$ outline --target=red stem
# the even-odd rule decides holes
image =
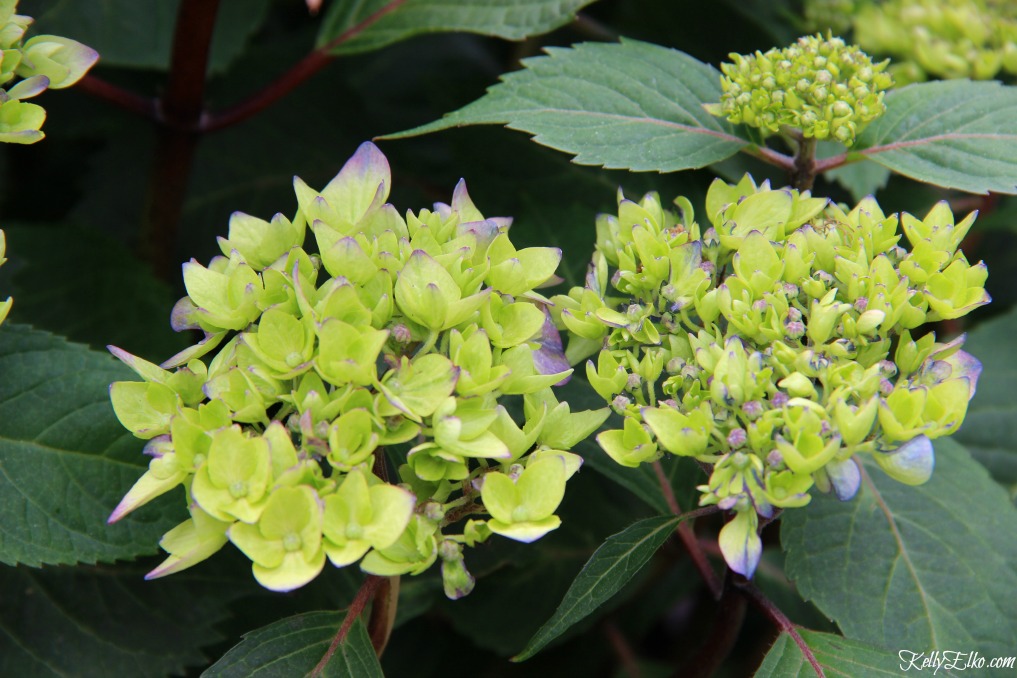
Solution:
[[[825,678],[825,672],[812,651],[799,634],[797,628],[777,606],[749,581],[743,579],[734,583],[749,600],[759,608],[781,631],[786,633],[792,638],[819,678]]]
[[[311,678],[316,678],[320,676],[344,640],[352,626],[385,579],[374,575],[368,575],[358,590],[339,629],[323,657],[309,674]]]
[[[691,520],[685,520],[678,525],[677,532],[697,569],[703,578],[715,600],[720,600],[723,590],[722,584],[702,549],[692,527]],[[652,463],[664,498],[669,508],[674,515],[681,515],[681,510],[669,481],[659,460]]]
[[[279,100],[330,63],[336,56],[330,52],[338,46],[352,39],[381,19],[401,6],[407,0],[393,0],[359,23],[349,28],[327,44],[313,51],[273,82],[248,99],[219,113],[211,114],[201,127],[202,131],[213,131],[235,124],[252,116]]]
[[[142,96],[113,84],[91,74],[87,74],[75,85],[75,89],[104,100],[130,112],[152,120],[157,120],[158,103],[156,99]]]
[[[156,120],[161,123],[144,208],[141,254],[150,264],[158,277],[169,280],[179,222],[181,218],[198,138],[196,133],[203,111],[207,67],[219,0],[183,0],[178,11],[172,49],[168,84],[155,112]]]

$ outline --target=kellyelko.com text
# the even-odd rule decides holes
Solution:
[[[918,671],[931,670],[934,675],[941,669],[948,671],[962,671],[970,669],[1013,669],[1017,660],[1016,656],[988,658],[975,651],[968,652],[952,650],[938,650],[930,652],[915,652],[901,649],[898,653],[901,671],[909,671],[913,669]]]

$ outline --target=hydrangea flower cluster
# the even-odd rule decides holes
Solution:
[[[992,79],[1002,71],[1017,76],[1017,8],[1011,0],[953,0],[949,3],[938,0],[889,0],[885,2],[861,6],[854,16],[855,39],[866,49],[874,53],[888,55],[901,62],[892,69],[901,81],[921,81],[928,77]]]
[[[756,127],[770,134],[789,128],[800,130],[804,137],[822,140],[829,138],[850,146],[864,127],[885,112],[884,93],[894,82],[885,71],[889,62],[874,63],[870,57],[856,47],[847,45],[838,37],[804,36],[791,46],[748,55],[731,54],[732,63],[721,64],[723,92],[720,103],[707,106],[709,112],[733,122]]]
[[[220,255],[205,266],[193,260],[182,270],[187,293],[172,312],[174,329],[202,329],[206,339],[158,366],[111,347],[144,381],[113,383],[110,396],[120,422],[146,443],[151,465],[112,514],[111,522],[180,484],[184,487],[191,518],[164,536],[161,546],[171,555],[147,577],[161,577],[194,565],[231,542],[252,560],[255,579],[270,590],[285,591],[305,585],[321,572],[327,560],[339,568],[359,562],[363,571],[379,575],[419,574],[441,559],[446,593],[456,599],[474,587],[462,551],[494,534],[531,543],[561,524],[555,512],[582,458],[566,451],[603,424],[609,409],[573,413],[550,390],[572,374],[539,286],[552,281],[562,253],[553,248],[515,248],[508,237],[509,218],[486,219],[474,205],[461,181],[449,203],[402,215],[387,201],[391,179],[387,160],[373,144],[365,143],[320,193],[295,178],[298,211],[293,220],[277,214],[270,222],[235,212]],[[303,248],[307,227],[312,231],[317,254]],[[398,464],[398,478],[389,478],[388,459]],[[504,405],[518,400],[515,417]]]
[[[33,23],[33,18],[16,14],[18,0],[0,0],[0,142],[28,144],[34,143],[45,137],[41,129],[47,115],[41,106],[22,101],[40,94],[48,88],[59,89],[71,86],[79,80],[98,59],[98,53],[85,45],[61,36],[39,35],[23,41],[25,30]],[[17,78],[22,78],[15,85],[9,86]]]
[[[860,486],[859,454],[870,456],[889,476],[911,485],[927,481],[934,466],[932,439],[952,433],[962,424],[981,366],[960,349],[964,338],[938,344],[933,333],[913,334],[925,322],[959,317],[990,300],[983,287],[987,272],[982,262],[971,266],[957,247],[975,219],[974,213],[957,223],[945,202],[936,205],[923,220],[907,214],[886,216],[871,196],[850,210],[804,192],[758,186],[747,176],[735,186],[716,179],[706,197],[706,211],[712,227],[701,233],[688,200],[679,197],[680,216],[664,209],[655,193],[636,203],[619,196],[618,214],[598,217],[596,250],[585,284],[553,299],[560,309],[559,321],[571,335],[567,354],[574,362],[600,351],[586,366],[590,384],[624,419],[623,428],[599,433],[598,443],[618,464],[633,467],[659,459],[665,453],[693,458],[711,467],[709,482],[699,487],[702,505],[716,505],[735,514],[720,532],[720,546],[731,569],[750,577],[760,557],[759,516],[770,519],[777,509],[807,505],[813,486],[847,501]],[[900,226],[911,249],[900,246]]]

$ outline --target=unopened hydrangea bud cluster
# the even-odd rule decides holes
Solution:
[[[28,144],[41,140],[45,135],[40,131],[46,116],[43,107],[22,102],[47,90],[69,87],[78,81],[98,59],[98,52],[67,38],[50,35],[38,35],[24,41],[24,34],[34,20],[30,17],[15,14],[19,0],[0,0],[0,142]],[[16,78],[22,79],[11,86]]]
[[[881,3],[865,3],[854,15],[854,37],[863,48],[875,54],[883,54],[895,58],[894,73],[903,81],[920,81],[928,77],[990,79],[998,76],[1002,72],[1017,76],[1017,6],[1010,0],[889,0]]]
[[[664,453],[695,458],[712,469],[708,482],[700,487],[702,505],[717,505],[736,514],[720,534],[720,546],[731,569],[750,577],[760,557],[759,516],[770,518],[777,509],[807,505],[813,486],[847,500],[858,491],[861,477],[860,457],[871,457],[890,477],[915,485],[929,479],[934,461],[931,439],[953,433],[961,424],[981,366],[961,349],[963,338],[938,344],[933,333],[916,333],[925,322],[959,317],[990,300],[984,289],[986,266],[969,264],[958,246],[974,220],[974,213],[958,223],[945,202],[936,205],[923,220],[908,214],[886,216],[872,197],[849,209],[795,190],[756,186],[748,175],[735,186],[716,180],[705,198],[710,227],[702,233],[689,201],[679,198],[680,217],[663,208],[657,194],[648,194],[638,203],[619,197],[618,214],[598,217],[596,250],[585,285],[554,299],[570,336],[567,355],[574,362],[596,353],[586,366],[590,384],[624,419],[623,428],[599,433],[598,444],[619,464],[631,467],[658,460]]]
[[[789,128],[798,130],[807,138],[835,140],[850,146],[864,127],[885,112],[884,93],[892,84],[892,78],[885,72],[888,62],[876,63],[865,53],[835,37],[823,38],[819,35],[803,37],[791,46],[748,55],[731,54],[732,63],[721,64],[723,92],[720,103],[708,107],[709,112],[735,122],[763,129],[764,133],[777,133]]]
[[[170,555],[149,577],[160,577],[194,565],[231,542],[252,560],[255,579],[268,588],[285,592],[315,579],[328,561],[338,568],[359,562],[361,570],[383,576],[421,573],[441,558],[446,592],[453,599],[468,594],[474,582],[464,563],[463,549],[496,534],[527,543],[560,526],[556,511],[581,459],[567,450],[602,425],[609,409],[574,413],[550,391],[571,374],[544,298],[534,288],[553,280],[562,253],[552,248],[515,249],[508,236],[509,219],[484,219],[460,182],[450,203],[402,215],[387,200],[391,179],[388,162],[376,147],[366,142],[320,193],[295,179],[298,210],[293,220],[278,214],[269,222],[238,212],[231,217],[228,239],[220,239],[222,254],[206,266],[194,261],[184,265],[185,296],[173,311],[174,329],[202,329],[206,339],[158,366],[116,349],[110,349],[145,381],[112,384],[113,407],[124,426],[147,441],[150,466],[111,515],[111,522],[177,486],[184,487],[191,518],[166,534],[160,544]],[[501,402],[507,397],[522,401],[514,418]],[[316,254],[303,249],[307,227],[313,232]],[[388,459],[399,465],[390,478]]]

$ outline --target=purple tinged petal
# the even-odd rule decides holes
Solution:
[[[482,221],[472,221],[460,223],[457,228],[457,235],[473,234],[476,238],[476,248],[479,250],[485,250],[499,233],[499,228],[494,219],[487,219]]]
[[[945,361],[952,364],[954,377],[967,379],[970,387],[969,398],[975,395],[977,382],[983,369],[982,363],[972,355],[964,351],[959,351]]]
[[[176,302],[171,312],[170,324],[172,329],[177,332],[188,330],[199,329],[199,327],[195,313],[198,309],[187,295]]]
[[[540,346],[533,354],[533,363],[538,373],[545,375],[556,374],[570,370],[571,366],[565,356],[560,335],[551,318],[550,314],[544,309],[545,319],[538,342]],[[560,386],[565,384],[571,379],[571,373],[556,385]]]
[[[831,462],[826,465],[825,470],[830,481],[834,495],[841,501],[847,501],[853,498],[860,488],[861,478],[860,469],[852,457],[846,460]]]

